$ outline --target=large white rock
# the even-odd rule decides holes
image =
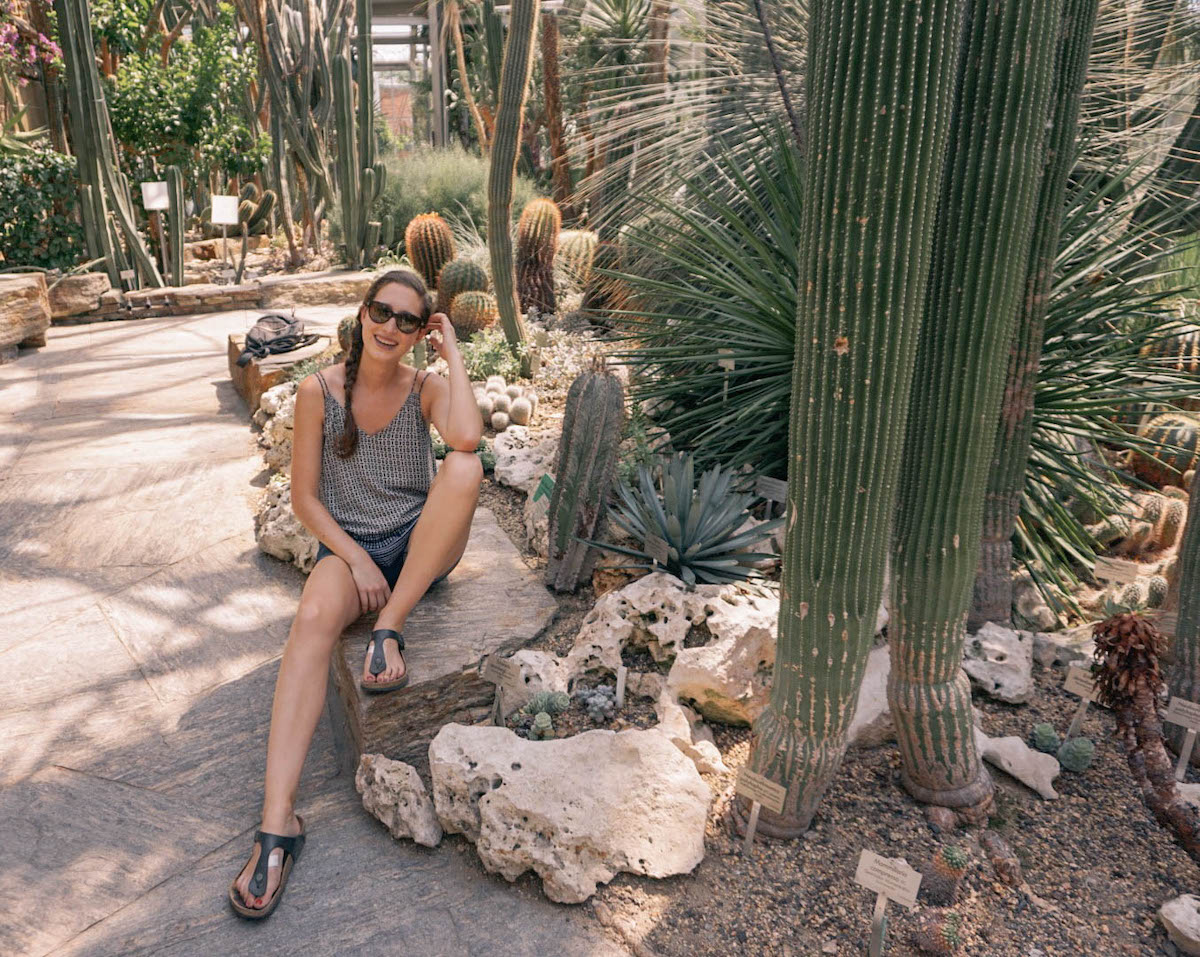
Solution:
[[[1035,633],[1033,637],[1033,659],[1044,668],[1068,665],[1075,661],[1092,660],[1095,643],[1092,635],[1093,627],[1091,622],[1062,631],[1046,633]]]
[[[1181,952],[1188,955],[1200,955],[1200,896],[1185,894],[1168,901],[1159,909],[1158,916],[1170,939]]]
[[[260,550],[279,559],[293,563],[304,572],[310,572],[315,564],[319,541],[297,519],[292,510],[290,498],[290,480],[283,476],[275,476],[267,486],[255,516],[255,538]]]
[[[554,474],[554,462],[560,438],[557,433],[541,433],[534,437],[530,436],[528,426],[510,426],[497,436],[494,443],[496,462],[493,475],[498,482],[524,491],[527,495],[532,493],[544,473]]]
[[[992,739],[977,727],[975,729],[976,747],[983,759],[1009,774],[1047,799],[1055,799],[1059,796],[1051,784],[1061,770],[1059,763],[1053,755],[1041,753],[1029,747],[1019,736],[1009,736]]]
[[[712,795],[692,762],[658,729],[615,732],[596,730],[560,740],[528,741],[503,728],[447,724],[436,736],[429,749],[435,808],[444,832],[463,834],[475,844],[483,867],[513,881],[530,868],[542,878],[544,891],[553,901],[581,903],[621,871],[660,877],[691,872],[704,856],[704,828]]]
[[[415,768],[403,762],[390,759],[380,754],[362,754],[355,779],[356,788],[362,796],[364,808],[387,826],[392,836],[398,839],[407,838],[425,846],[434,847],[441,841],[442,833],[432,802]]]
[[[515,687],[506,684],[503,689],[503,702],[506,713],[510,713],[523,707],[539,692],[568,692],[571,675],[567,668],[565,659],[559,658],[552,653],[538,650],[522,649],[512,654],[511,659],[518,666],[519,676]]]
[[[259,439],[259,444],[265,448],[264,461],[274,471],[290,474],[296,396],[294,391],[289,395],[285,395],[278,400],[275,413],[266,421]]]
[[[94,272],[65,276],[48,293],[52,319],[71,317],[98,309],[102,295],[112,289],[108,274]]]
[[[867,748],[880,746],[895,738],[895,728],[887,698],[887,683],[890,670],[889,648],[885,645],[872,649],[868,656],[865,674],[860,687],[855,714],[847,734],[848,747]]]
[[[33,343],[41,341],[51,322],[50,304],[45,275],[39,272],[32,274],[15,274],[0,276],[0,350],[11,350],[26,342]]]
[[[660,723],[655,728],[665,734],[680,751],[692,760],[699,772],[706,773],[724,773],[728,770],[713,739],[712,732],[692,709],[680,704],[669,690],[660,687],[655,704],[656,717]],[[644,681],[638,683],[644,687],[653,687],[653,683]],[[644,679],[662,677],[655,675],[644,675]]]
[[[974,685],[989,696],[1008,703],[1025,703],[1033,692],[1032,665],[1033,642],[1031,633],[1014,630],[989,621],[973,635],[969,635],[965,644],[963,667]]]

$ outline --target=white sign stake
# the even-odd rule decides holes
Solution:
[[[761,807],[765,806],[774,813],[782,814],[787,788],[743,766],[735,785],[735,793],[749,799],[751,803],[750,815],[743,844],[743,854],[749,854],[752,848]]]
[[[1200,705],[1178,696],[1171,696],[1164,717],[1164,721],[1184,727],[1187,731],[1175,770],[1175,781],[1184,781],[1197,736],[1197,731],[1200,727]]]
[[[621,710],[624,706],[627,676],[628,668],[623,664],[618,666],[616,678],[616,707]]]
[[[909,909],[916,907],[916,896],[923,876],[911,867],[901,858],[885,858],[865,849],[861,853],[854,880],[859,884],[878,894],[872,919],[869,953],[870,957],[880,957],[883,952],[884,939],[886,932],[886,905],[890,899]]]
[[[498,726],[503,724],[504,714],[502,703],[503,686],[516,682],[520,677],[520,669],[517,663],[508,658],[503,658],[497,655],[490,655],[485,658],[482,669],[482,676],[485,681],[495,684],[496,688],[492,714],[492,724]]]
[[[1089,669],[1083,668],[1077,665],[1071,665],[1069,669],[1064,685],[1065,690],[1081,697],[1081,701],[1067,731],[1065,741],[1078,736],[1089,705],[1094,700],[1096,695],[1094,682]]]

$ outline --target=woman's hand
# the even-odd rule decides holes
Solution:
[[[385,606],[390,597],[390,589],[382,572],[372,559],[364,552],[363,558],[349,566],[358,592],[362,612],[379,611]]]
[[[428,343],[438,357],[448,360],[450,354],[457,352],[458,346],[454,327],[445,313],[434,313],[430,318],[426,328],[426,335]]]

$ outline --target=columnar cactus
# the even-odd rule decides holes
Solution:
[[[1007,379],[995,438],[984,508],[984,525],[979,568],[968,626],[974,630],[987,621],[1008,622],[1012,612],[1012,540],[1019,511],[1032,436],[1034,382],[1041,354],[1046,310],[1063,215],[1066,181],[1075,161],[1079,108],[1099,0],[1063,0],[1059,49],[1055,64],[1049,129],[1045,138],[1045,164],[1038,195],[1033,236],[1025,270],[1025,287],[1008,356]]]
[[[532,49],[537,31],[540,0],[512,0],[509,31],[502,64],[499,102],[496,114],[491,147],[488,182],[488,241],[492,270],[492,277],[501,323],[512,351],[521,364],[521,375],[528,377],[531,371],[530,357],[524,347],[527,336],[516,289],[516,278],[511,237],[512,195],[519,149],[522,118],[533,64]]]
[[[595,540],[603,527],[609,492],[617,462],[624,408],[623,389],[617,377],[606,370],[601,359],[596,359],[591,370],[581,373],[572,384],[568,392],[554,488],[550,503],[549,526],[549,562],[546,574],[547,584],[557,591],[574,591],[582,580],[589,575],[599,553],[578,539]]]
[[[1005,360],[1025,283],[1023,265],[1029,261],[1062,0],[1032,0],[1020,3],[973,3],[943,183],[925,317],[909,413],[893,550],[888,698],[896,726],[905,788],[918,800],[948,807],[977,809],[990,804],[993,784],[976,751],[969,680],[961,668],[967,615],[980,554],[981,520],[1005,379]]]
[[[429,288],[436,287],[441,269],[456,256],[452,231],[444,219],[435,212],[417,215],[409,223],[405,231],[405,248],[411,262],[424,279]]]
[[[1200,702],[1200,484],[1193,474],[1187,520],[1180,543],[1174,592],[1179,596],[1172,661],[1168,675],[1170,693],[1193,702]],[[1168,727],[1173,745],[1178,750],[1184,734],[1183,729],[1173,725]]]
[[[178,166],[171,165],[166,168],[166,179],[170,206],[169,210],[168,239],[167,245],[170,257],[169,266],[169,276],[170,284],[177,287],[184,285],[185,209],[182,172]]]
[[[553,268],[562,220],[561,211],[552,199],[538,198],[531,201],[523,211],[518,224],[517,245],[517,275],[519,296],[522,309],[536,308],[539,313],[553,313],[556,309]]]
[[[466,291],[486,292],[488,288],[488,277],[485,269],[480,265],[466,258],[455,258],[445,264],[439,273],[435,311],[449,314],[454,298],[459,294]]]
[[[468,340],[478,332],[492,325],[499,318],[495,299],[489,293],[476,291],[465,291],[455,297],[449,313],[449,317],[457,335],[464,341]]]
[[[807,827],[844,754],[879,607],[917,342],[963,22],[961,6],[938,0],[885,0],[867,5],[854,0],[816,0],[809,7],[809,67],[805,74],[805,102],[811,115],[822,118],[810,128],[799,229],[797,334],[790,409],[789,485],[777,651],[769,704],[755,723],[750,768],[787,788],[782,815],[761,808],[758,831],[778,837],[798,836]],[[734,814],[744,821],[749,805],[739,798]]]

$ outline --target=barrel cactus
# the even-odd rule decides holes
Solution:
[[[924,915],[914,927],[910,933],[911,940],[919,952],[940,957],[949,957],[958,953],[962,946],[964,938],[961,916],[954,911],[947,912],[934,912]]]
[[[405,248],[410,261],[423,278],[428,288],[437,287],[439,273],[444,265],[454,258],[455,250],[453,235],[449,226],[441,216],[435,213],[426,213],[414,217],[409,223],[405,231]]]
[[[1161,575],[1154,575],[1147,580],[1147,591],[1146,606],[1153,609],[1161,608],[1167,600],[1169,585],[1167,579]]]
[[[535,198],[524,208],[518,224],[516,255],[517,282],[521,308],[526,311],[534,307],[539,313],[553,313],[556,309],[553,269],[562,217],[559,207],[551,199]]]
[[[470,259],[460,257],[451,260],[443,266],[438,277],[435,311],[449,315],[453,301],[460,293],[468,291],[488,292],[488,278],[486,270],[482,266]]]
[[[1058,760],[1063,768],[1074,773],[1081,773],[1087,770],[1093,761],[1095,750],[1094,743],[1087,737],[1076,737],[1068,740],[1060,748],[1057,755]]]
[[[1034,749],[1040,752],[1051,754],[1056,753],[1060,746],[1060,739],[1053,725],[1043,722],[1034,725],[1031,735],[1031,743]]]
[[[477,291],[469,291],[458,294],[454,299],[449,316],[458,338],[463,341],[468,340],[480,331],[494,324],[498,317],[496,301],[489,293]]]
[[[942,846],[937,849],[923,875],[921,890],[929,903],[939,906],[948,906],[957,902],[960,884],[968,868],[969,858],[966,852],[960,848],[952,846]]]
[[[598,553],[585,542],[597,538],[604,526],[608,497],[617,462],[624,412],[624,393],[619,379],[608,371],[602,358],[596,358],[590,369],[576,377],[568,392],[554,488],[549,509],[549,559],[546,575],[547,584],[557,591],[574,591],[582,580],[590,575]]]
[[[590,279],[593,259],[598,239],[595,232],[584,230],[569,230],[560,232],[556,260],[574,286],[580,289],[585,288]]]
[[[1200,326],[1186,323],[1182,323],[1173,329],[1171,335],[1154,341],[1143,349],[1143,355],[1152,358],[1165,370],[1176,373],[1183,373],[1196,377],[1200,383]],[[1183,400],[1180,404],[1183,408],[1190,410],[1200,410],[1200,397]]]
[[[1141,428],[1138,434],[1152,444],[1148,451],[1135,451],[1131,464],[1133,471],[1145,481],[1158,485],[1174,484],[1179,481],[1182,474],[1195,467],[1200,457],[1200,418],[1187,413],[1170,412],[1156,416]]]

